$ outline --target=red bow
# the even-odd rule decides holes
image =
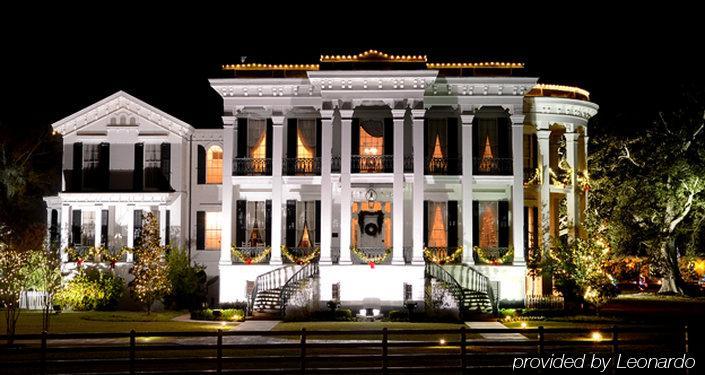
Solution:
[[[371,268],[374,269],[375,267],[375,262],[371,261],[368,262],[368,263]]]
[[[252,260],[251,258],[247,258],[245,261],[245,264],[249,264],[248,265],[252,264]]]

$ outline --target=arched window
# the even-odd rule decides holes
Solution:
[[[209,148],[207,152],[206,159],[206,184],[218,184],[222,183],[223,151],[221,147],[213,145]]]

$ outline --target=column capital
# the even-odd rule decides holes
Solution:
[[[404,119],[406,115],[407,111],[407,109],[393,109],[391,111],[394,119]]]
[[[273,125],[274,126],[282,126],[284,122],[285,116],[283,115],[272,115],[271,117]]]
[[[352,119],[354,111],[355,110],[349,109],[338,109],[339,114],[341,118],[341,119],[346,120]]]
[[[474,120],[475,115],[473,114],[462,114],[460,115],[461,121],[463,126],[472,126],[472,124]]]
[[[332,120],[332,117],[333,119],[335,113],[335,109],[321,109],[320,112],[321,118],[324,120]]]
[[[517,125],[521,124],[522,125],[524,124],[525,116],[524,114],[514,114],[510,116],[512,123],[512,124]]]
[[[229,116],[221,116],[223,122],[223,126],[226,127],[233,127],[234,125],[237,121],[237,117],[232,115],[227,115]]]
[[[572,142],[570,143],[577,141],[580,135],[580,133],[572,132],[569,133],[567,132],[564,134],[567,142]]]
[[[542,139],[549,139],[551,134],[551,130],[536,130],[537,138]]]
[[[415,119],[420,119],[424,118],[426,111],[425,107],[424,109],[413,109],[411,110],[412,116]]]

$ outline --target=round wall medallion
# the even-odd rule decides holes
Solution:
[[[375,190],[371,188],[369,189],[368,189],[365,195],[367,201],[372,202],[376,201],[377,198],[377,194]]]

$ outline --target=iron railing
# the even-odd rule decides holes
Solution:
[[[262,274],[257,277],[254,283],[254,287],[249,298],[247,310],[247,315],[252,315],[257,294],[260,291],[279,288],[283,286],[286,282],[295,272],[297,266],[289,265],[287,266],[281,267]]]
[[[488,277],[473,267],[465,264],[461,264],[459,265],[453,265],[437,266],[447,271],[448,276],[452,277],[463,288],[479,292],[486,293],[492,304],[493,315],[498,313],[498,295]]]
[[[393,173],[393,155],[376,155],[372,156],[358,155],[352,155],[351,160],[351,173]]]
[[[404,159],[404,172],[407,173],[413,173],[414,167],[414,159],[413,155],[409,155],[411,156],[405,156]]]
[[[281,316],[284,317],[286,310],[286,305],[291,297],[300,287],[300,282],[307,279],[315,277],[319,275],[319,265],[314,261],[303,266],[289,278],[281,288],[279,298],[279,304],[281,311]]]
[[[341,171],[341,157],[339,156],[333,156],[331,159],[331,172],[334,173],[340,173]]]
[[[504,158],[484,157],[486,158],[477,157],[473,159],[473,175],[512,175],[513,171],[513,158]]]
[[[321,175],[321,160],[320,156],[315,158],[285,158],[283,164],[283,175],[291,176],[310,175]]]
[[[446,286],[453,297],[455,298],[461,313],[464,305],[465,296],[463,288],[460,284],[449,272],[439,265],[428,261],[425,266],[425,273],[426,277],[430,277],[442,282]]]
[[[462,175],[462,158],[452,158],[442,157],[440,158],[434,157],[432,158],[427,158],[424,163],[425,167],[425,175]]]
[[[268,176],[272,175],[272,158],[235,158],[233,161],[233,176]]]

